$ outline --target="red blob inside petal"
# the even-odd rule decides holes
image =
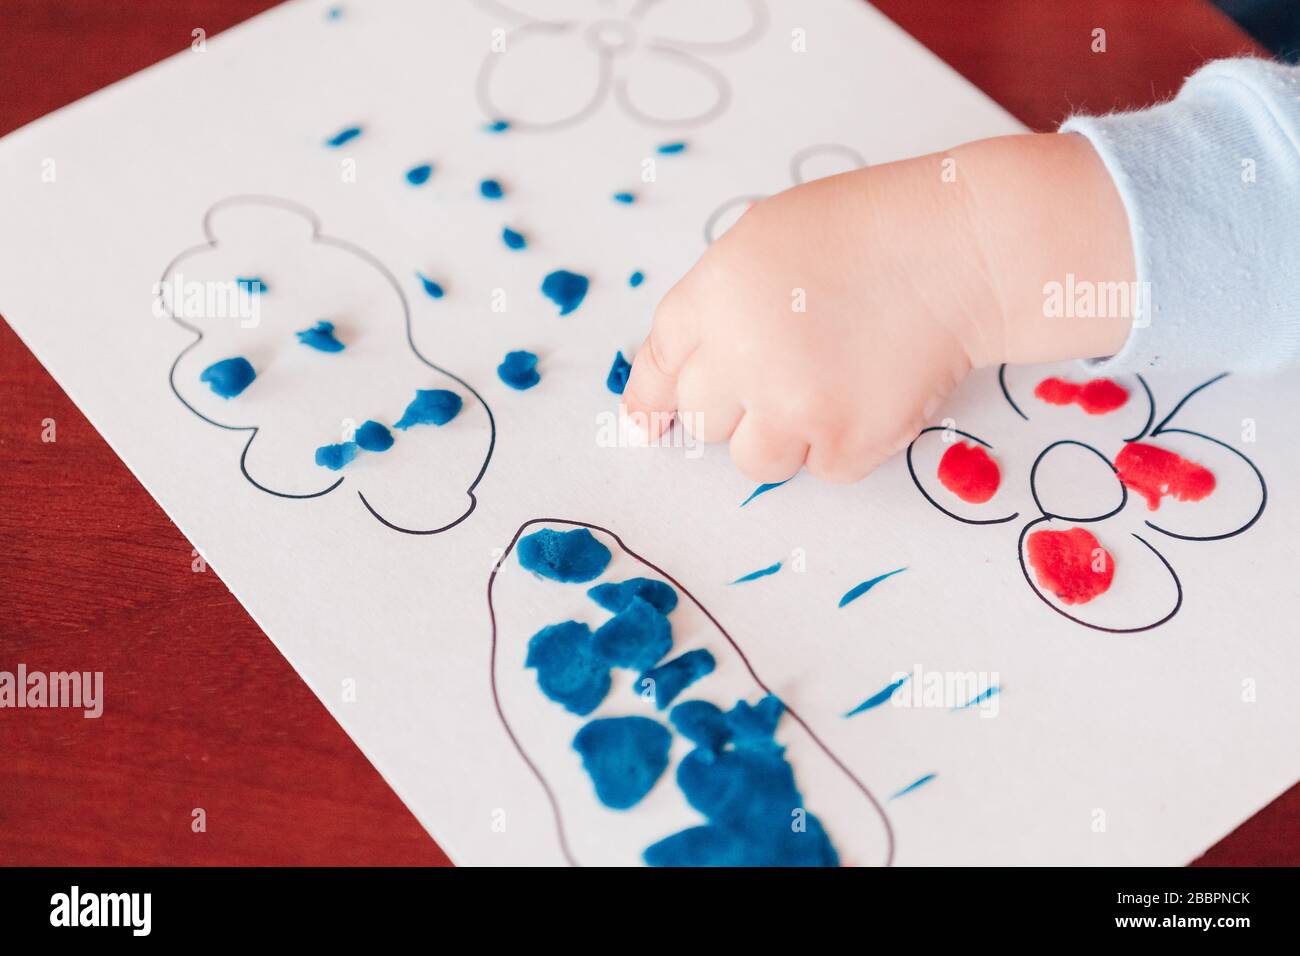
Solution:
[[[1102,547],[1095,536],[1085,529],[1076,527],[1064,531],[1042,530],[1031,533],[1026,542],[1027,559],[1034,570],[1041,588],[1054,594],[1066,605],[1087,603],[1108,590],[1114,578],[1114,560],[1110,553]]]
[[[997,464],[981,446],[964,442],[958,442],[949,447],[942,457],[938,467],[938,478],[947,489],[965,502],[976,504],[985,503],[993,497],[1000,485],[1000,472]]]
[[[1200,501],[1212,493],[1216,486],[1216,478],[1207,468],[1160,447],[1143,443],[1128,443],[1116,458],[1115,465],[1120,479],[1126,486],[1142,495],[1146,499],[1149,510],[1158,510],[1163,495],[1170,495],[1180,501]]]
[[[1081,385],[1056,377],[1051,377],[1040,381],[1033,394],[1039,399],[1054,405],[1078,404],[1089,415],[1098,415],[1115,411],[1127,403],[1129,392],[1112,380],[1104,378],[1091,380]]]

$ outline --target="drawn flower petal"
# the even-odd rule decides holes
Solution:
[[[744,47],[759,37],[767,27],[769,16],[764,0],[709,0],[707,15],[702,15],[700,0],[641,0],[634,8],[632,15],[644,31],[662,43],[699,52],[723,52]]]
[[[478,99],[484,114],[494,120],[504,120],[516,128],[537,130],[558,128],[581,120],[598,108],[608,91],[611,74],[610,58],[599,54],[588,46],[576,26],[533,23],[518,28],[507,34],[505,52],[487,54],[481,66],[477,84]]]
[[[1001,366],[998,379],[1005,401],[1021,419],[1089,443],[1110,453],[1118,443],[1144,435],[1152,426],[1154,419],[1154,403],[1148,384],[1141,375],[1113,376],[1106,380],[1091,376],[1073,361],[1043,365],[1021,366]],[[1102,398],[1113,397],[1117,388],[1128,396],[1117,408],[1104,403],[1089,401],[1100,393]],[[1069,397],[1069,385],[1079,386],[1080,395]],[[1091,382],[1091,389],[1083,390]]]
[[[1120,512],[1128,501],[1127,488],[1118,478],[1114,467],[1104,453],[1089,445],[1075,440],[1061,440],[1048,445],[1036,458],[1030,470],[1030,486],[1035,505],[1041,515],[1082,523],[1101,521]]]
[[[1143,448],[1154,450],[1154,464],[1166,459],[1174,465],[1170,479],[1163,481],[1151,474],[1129,474],[1128,479],[1147,526],[1170,537],[1196,541],[1213,541],[1235,536],[1250,528],[1263,513],[1267,500],[1267,486],[1263,475],[1247,455],[1220,440],[1198,432],[1179,428],[1164,428],[1137,444]],[[1198,481],[1196,488],[1185,488],[1175,472],[1192,472],[1203,479],[1205,469],[1213,476],[1212,481]],[[1117,457],[1121,477],[1125,477],[1127,454],[1123,450]]]
[[[1040,517],[1023,526],[1017,547],[1023,576],[1035,595],[1059,614],[1088,628],[1111,633],[1134,633],[1152,629],[1170,620],[1182,606],[1182,586],[1173,567],[1148,538],[1125,530],[1121,520],[1083,525]],[[1092,571],[1106,578],[1097,588],[1077,583],[1078,574]],[[1066,543],[1035,541],[1036,534],[1065,535],[1077,531],[1083,532]],[[1071,558],[1084,564],[1075,566],[1075,574],[1053,572]],[[1088,548],[1086,553],[1070,554],[1071,547],[1078,548],[1095,537],[1096,548]]]
[[[972,434],[957,429],[934,426],[923,430],[908,447],[906,455],[908,469],[917,488],[930,504],[948,517],[967,524],[984,525],[1005,523],[1018,517],[1013,496],[1003,489],[1006,472],[991,444]],[[972,464],[978,473],[971,482],[953,481],[950,473],[970,472]],[[951,468],[954,456],[965,458],[956,469]],[[990,463],[996,470],[996,480],[989,472]],[[990,485],[994,493],[985,496]]]
[[[487,14],[504,17],[511,22],[520,23],[568,23],[599,13],[599,7],[594,3],[586,4],[591,9],[584,9],[582,4],[576,4],[571,0],[476,0],[478,6]]]
[[[629,59],[623,74],[615,84],[615,95],[622,108],[636,120],[652,125],[681,127],[703,123],[715,118],[725,110],[729,102],[730,92],[726,79],[716,68],[683,51],[664,46],[654,46]]]

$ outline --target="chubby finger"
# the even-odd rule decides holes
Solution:
[[[781,482],[794,476],[803,464],[809,450],[807,443],[767,424],[758,416],[751,412],[744,415],[731,436],[730,451],[734,464],[750,479],[763,483]]]
[[[891,456],[891,451],[878,447],[858,446],[854,447],[836,443],[813,443],[809,450],[805,464],[809,473],[822,480],[834,483],[845,484],[855,483],[863,479]]]
[[[695,311],[690,307],[688,297],[680,291],[680,285],[669,292],[656,310],[650,334],[637,352],[623,396],[627,413],[635,420],[647,424],[650,438],[654,438],[667,427],[671,415],[677,408],[677,378],[686,362],[695,351],[698,343],[698,328]]]
[[[684,428],[698,441],[709,443],[725,441],[730,438],[744,414],[744,409],[724,373],[708,361],[705,349],[696,352],[678,376],[677,389],[678,414]]]

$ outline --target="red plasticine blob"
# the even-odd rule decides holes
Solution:
[[[1051,592],[1067,605],[1087,603],[1108,590],[1114,577],[1114,562],[1111,554],[1102,547],[1095,536],[1085,529],[1075,527],[1064,531],[1042,530],[1031,533],[1026,542],[1027,557],[1036,574],[1040,587]]]
[[[1145,443],[1127,443],[1117,457],[1114,465],[1121,481],[1129,488],[1139,493],[1146,499],[1150,511],[1158,510],[1162,495],[1170,495],[1180,501],[1200,501],[1212,493],[1216,486],[1215,476],[1206,468],[1165,449]]]
[[[949,447],[942,457],[938,467],[938,478],[945,487],[967,503],[982,504],[991,499],[1000,486],[1000,472],[997,464],[981,446],[964,442],[958,442]]]
[[[1090,415],[1099,415],[1117,410],[1128,401],[1129,392],[1109,378],[1093,379],[1081,385],[1056,377],[1052,377],[1042,380],[1035,389],[1034,396],[1053,405],[1077,404]]]

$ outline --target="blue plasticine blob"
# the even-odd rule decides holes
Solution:
[[[634,597],[627,607],[605,623],[595,632],[594,641],[597,652],[613,665],[644,672],[650,669],[672,649],[671,626],[667,618],[651,604],[639,597]]]
[[[435,299],[439,299],[443,297],[445,293],[441,285],[417,271],[416,275],[420,280],[426,294],[430,297]]]
[[[616,356],[607,376],[606,386],[612,393],[621,395],[624,391],[631,371],[631,365],[624,357],[620,350]]]
[[[421,164],[413,167],[405,173],[405,179],[412,185],[417,186],[422,185],[428,181],[434,168],[429,164]]]
[[[657,710],[665,710],[680,693],[693,683],[714,670],[716,665],[713,655],[705,649],[696,649],[681,655],[641,674],[635,686],[639,693],[647,688],[646,681],[651,681]]]
[[[462,407],[462,399],[455,393],[447,390],[435,389],[430,390],[418,389],[414,400],[409,404],[401,418],[393,427],[403,431],[415,425],[433,424],[439,426],[445,425],[458,415]]]
[[[394,445],[394,439],[389,429],[380,423],[369,419],[357,429],[354,435],[354,441],[361,449],[370,452],[385,452]]]
[[[504,189],[501,183],[494,179],[485,179],[480,182],[479,190],[483,197],[492,200],[498,200],[504,197]]]
[[[573,747],[581,754],[584,767],[592,780],[598,797],[605,805],[615,809],[627,809],[636,805],[648,794],[668,766],[671,743],[671,733],[657,722],[643,716],[596,719],[584,726],[575,737]]]
[[[497,373],[502,382],[517,390],[527,390],[540,383],[540,375],[537,370],[538,358],[534,353],[527,351],[512,351],[506,355],[504,361],[497,367]]]
[[[344,350],[345,345],[337,339],[334,332],[335,326],[330,321],[320,320],[312,328],[295,333],[300,343],[322,352],[339,352]]]
[[[565,583],[583,583],[593,580],[601,575],[611,560],[611,552],[584,527],[565,532],[544,528],[520,539],[517,550],[518,560],[522,567],[545,578]]]
[[[708,819],[709,824],[680,831],[647,848],[643,858],[651,866],[838,866],[838,856],[818,819],[804,809],[791,766],[772,737],[784,705],[770,695],[752,707],[742,700],[727,715],[707,702],[691,701],[674,708],[670,718],[681,733],[699,744],[678,766],[677,782],[689,804]],[[723,749],[728,735],[733,741],[732,749]]]
[[[751,572],[740,577],[731,582],[733,584],[747,583],[776,573],[780,571],[782,567],[782,563],[778,561],[770,566]]]
[[[697,745],[706,753],[717,753],[730,741],[732,732],[727,720],[727,715],[715,705],[707,701],[693,700],[678,705],[671,711],[669,719],[678,732]]]
[[[629,205],[635,203],[636,199],[635,193],[627,192],[620,192],[614,194],[612,198],[617,202],[622,204]]]
[[[325,141],[326,146],[332,148],[338,148],[361,135],[362,131],[360,127],[354,126],[352,127],[346,127]]]
[[[673,155],[685,152],[688,145],[684,142],[672,142],[660,145],[657,150],[661,155]]]
[[[498,119],[484,126],[484,131],[498,134],[503,133],[510,129],[510,123],[505,120]]]
[[[629,277],[629,286],[633,288],[637,288],[643,283],[645,278],[644,273],[638,270],[633,272]]]
[[[608,665],[595,654],[590,629],[584,624],[572,620],[543,628],[530,638],[525,667],[537,669],[539,687],[546,696],[579,716],[585,716],[598,707],[608,693],[611,681]]]
[[[219,396],[227,399],[235,397],[242,393],[255,379],[256,373],[249,361],[241,356],[219,361],[209,366],[200,373],[200,381],[208,384],[212,391]]]
[[[569,315],[580,306],[589,289],[588,277],[565,270],[557,270],[547,275],[540,288],[544,295],[560,307],[560,316]]]
[[[317,448],[315,454],[315,463],[334,471],[340,470],[356,458],[358,446],[354,441],[336,444],[328,445]]]
[[[741,508],[748,504],[756,498],[787,483],[793,479],[787,479],[780,482],[760,484],[741,504]]]
[[[527,242],[523,234],[509,227],[504,227],[502,233],[502,239],[505,245],[512,250],[521,250],[526,248]]]
[[[643,577],[636,577],[620,582],[612,582],[597,585],[587,591],[588,596],[603,608],[613,613],[621,612],[629,606],[634,598],[639,597],[652,605],[663,614],[667,615],[677,606],[678,598],[674,589],[664,581]]]
[[[239,289],[254,295],[268,292],[269,288],[265,282],[259,277],[237,277],[236,281]]]

